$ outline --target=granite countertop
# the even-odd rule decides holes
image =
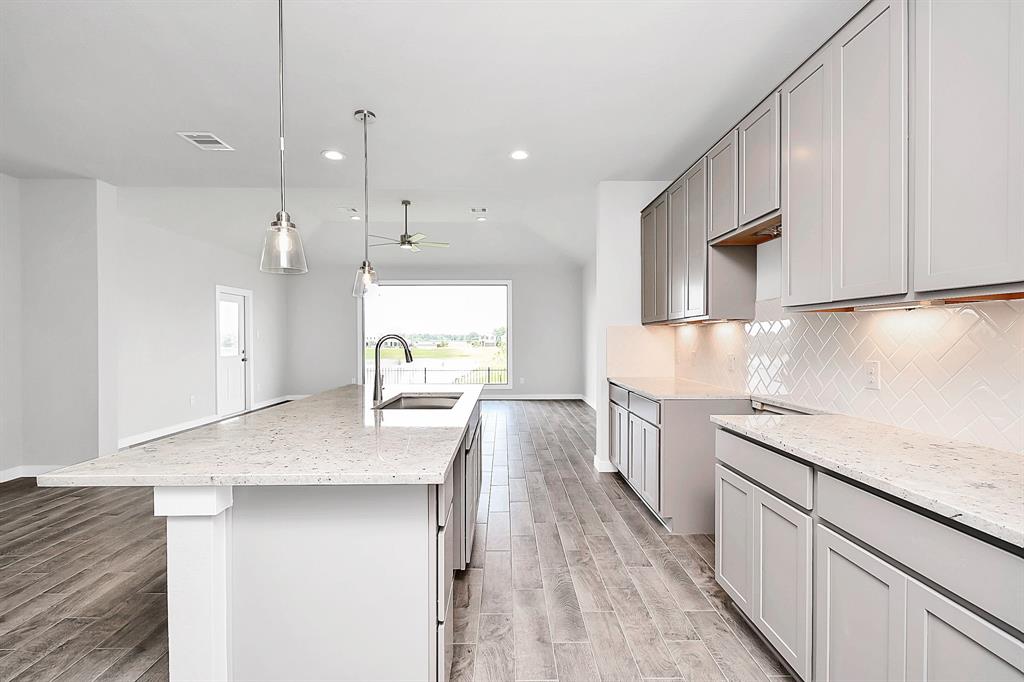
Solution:
[[[857,418],[838,415],[748,415],[744,416],[713,416],[711,421],[726,429],[764,443],[827,470],[832,471],[974,529],[1018,546],[1024,546],[1024,454],[982,447]]]
[[[749,399],[749,393],[689,380],[670,377],[608,377],[608,381],[654,400],[668,400]]]
[[[197,486],[246,485],[442,484],[483,387],[466,385],[424,385],[387,387],[385,399],[400,393],[463,393],[453,409],[413,410],[373,410],[370,392],[362,386],[348,385],[302,399],[199,428],[62,469],[37,477],[40,486]]]

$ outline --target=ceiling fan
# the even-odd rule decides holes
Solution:
[[[405,224],[404,231],[397,240],[392,238],[378,235],[369,235],[375,238],[386,240],[385,242],[376,244],[371,244],[371,246],[385,246],[396,245],[403,249],[415,252],[422,251],[421,247],[442,248],[448,248],[450,243],[442,242],[430,242],[424,241],[427,235],[420,233],[409,235],[408,230],[408,208],[411,203],[409,200],[402,200],[402,204],[405,212]]]

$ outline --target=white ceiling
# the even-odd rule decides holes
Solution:
[[[862,0],[730,0],[562,2],[438,2],[360,2],[285,0],[289,187],[338,188],[338,205],[361,205],[360,127],[350,116],[355,108],[370,107],[379,117],[370,130],[372,213],[397,226],[403,197],[417,201],[419,228],[435,237],[423,222],[440,224],[437,237],[458,240],[461,231],[476,229],[468,207],[488,206],[493,234],[515,232],[525,251],[510,257],[496,241],[486,250],[504,258],[528,257],[531,245],[580,260],[592,253],[595,187],[602,180],[672,179],[863,4]],[[19,177],[95,177],[119,186],[188,187],[271,187],[277,183],[276,3],[262,0],[38,1],[5,0],[0,8],[0,171]],[[211,131],[236,148],[236,152],[200,152],[176,136],[175,131]],[[320,150],[340,148],[350,157],[334,164],[321,158]],[[527,161],[510,161],[506,154],[517,147],[531,151]],[[293,210],[301,230],[310,222]],[[268,198],[267,221],[277,209]]]

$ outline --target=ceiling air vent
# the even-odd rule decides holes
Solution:
[[[211,133],[205,132],[177,132],[178,135],[195,146],[206,151],[232,151],[235,149]]]

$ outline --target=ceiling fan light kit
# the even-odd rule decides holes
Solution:
[[[446,242],[429,242],[425,241],[426,235],[422,233],[408,234],[408,209],[411,204],[411,200],[403,199],[401,202],[404,208],[404,230],[397,240],[392,238],[380,235],[370,235],[377,239],[386,240],[380,243],[370,245],[373,246],[399,246],[399,248],[413,252],[418,252],[423,249],[420,247],[441,248],[447,248],[451,245]]]

